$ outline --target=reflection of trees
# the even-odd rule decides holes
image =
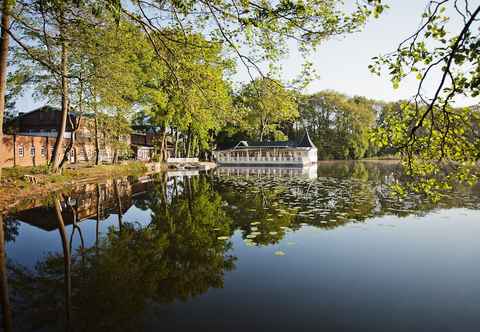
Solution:
[[[9,296],[7,276],[6,262],[5,247],[5,241],[4,226],[3,217],[0,213],[0,289],[2,312],[2,324],[4,331],[8,332],[12,331],[12,320]]]
[[[438,207],[450,208],[455,207],[477,207],[479,200],[478,189],[459,187],[450,195],[446,195],[438,202],[434,203],[426,197],[413,193],[400,198],[393,195],[389,184],[403,181],[397,163],[361,162],[327,162],[318,164],[318,178],[315,182],[297,177],[273,177],[265,176],[251,177],[247,176],[225,177],[218,177],[215,181],[217,189],[229,204],[228,211],[237,226],[243,230],[245,238],[251,231],[250,222],[260,222],[256,227],[260,233],[253,241],[262,244],[274,243],[283,237],[282,227],[287,226],[292,229],[298,228],[301,222],[327,229],[332,229],[351,222],[362,222],[374,216],[392,215],[403,217],[413,214],[422,215]],[[273,229],[274,237],[268,236]]]
[[[115,330],[134,331],[141,330],[146,308],[159,308],[151,304],[185,300],[203,293],[212,287],[223,287],[224,272],[234,268],[235,258],[230,255],[231,243],[218,239],[222,236],[230,236],[235,229],[242,229],[244,238],[259,231],[253,242],[267,245],[279,242],[288,230],[297,230],[304,222],[327,230],[351,222],[361,222],[372,216],[391,214],[401,216],[428,211],[435,207],[431,202],[413,197],[398,200],[389,196],[385,185],[391,180],[398,180],[390,168],[383,169],[376,165],[353,163],[340,166],[332,165],[320,171],[320,177],[314,181],[302,178],[260,177],[211,178],[206,176],[175,178],[168,178],[166,174],[158,175],[153,185],[132,201],[151,213],[151,223],[143,228],[125,219],[100,237],[99,222],[111,213],[122,215],[129,206],[129,199],[121,199],[123,190],[121,182],[112,188],[114,199],[109,200],[103,195],[100,186],[96,186],[91,208],[96,210],[95,244],[93,248],[71,248],[73,233],[67,234],[66,221],[73,214],[72,230],[81,238],[82,225],[77,217],[78,199],[70,200],[57,197],[53,202],[59,233],[60,253],[52,253],[39,262],[33,272],[9,261],[10,284],[2,284],[2,304],[9,301],[6,291],[9,287],[15,322],[26,330],[63,330],[66,326],[73,330]],[[459,188],[458,194],[441,201],[446,206],[463,206],[472,192]],[[9,240],[8,230],[17,228],[9,226],[2,229]],[[471,195],[472,204],[478,204],[478,197]],[[3,267],[2,276],[7,276]]]
[[[246,187],[242,189],[238,187],[233,190],[228,185],[224,186],[219,183],[218,188],[228,205],[226,209],[234,221],[235,228],[240,228],[243,232],[244,239],[252,235],[257,235],[251,240],[255,243],[264,245],[276,243],[282,239],[285,234],[286,227],[294,229],[299,226],[294,224],[296,211],[290,209],[284,204],[277,202],[286,189],[283,185],[276,188],[264,186],[259,183],[259,186]]]
[[[63,219],[62,211],[68,204],[62,203],[59,196],[55,195],[53,199],[53,205],[58,224],[62,253],[50,253],[44,261],[38,262],[35,268],[35,273],[20,265],[10,261],[8,265],[9,276],[13,302],[12,306],[15,318],[14,323],[15,329],[24,330],[36,330],[48,326],[55,330],[62,330],[67,327],[71,316],[72,279],[71,258],[68,238]]]
[[[212,287],[223,287],[224,271],[233,269],[235,258],[227,254],[231,244],[217,239],[220,235],[231,234],[230,221],[222,210],[220,197],[205,179],[186,178],[176,184],[183,188],[168,189],[166,180],[157,182],[147,203],[152,212],[152,221],[147,227],[141,228],[124,220],[121,231],[111,227],[93,248],[71,252],[67,234],[63,222],[61,209],[69,208],[57,198],[53,202],[59,224],[60,241],[63,249],[61,253],[50,254],[31,271],[17,264],[10,264],[11,285],[15,292],[16,304],[14,308],[18,323],[26,330],[46,328],[53,331],[68,328],[73,331],[108,330],[136,331],[142,329],[143,315],[152,302],[161,303],[187,299],[203,293]],[[97,203],[102,201],[97,194]]]
[[[179,184],[176,180],[171,189],[171,202],[169,203],[165,192],[167,185],[160,185],[164,189],[157,191],[162,193],[162,198],[152,204],[152,219],[150,227],[160,234],[165,235],[169,245],[165,249],[164,261],[169,272],[169,277],[163,280],[162,291],[159,295],[162,301],[171,301],[176,298],[185,299],[203,293],[211,287],[223,287],[223,272],[234,268],[234,257],[224,254],[231,248],[230,244],[217,240],[218,236],[231,234],[230,226],[231,222],[222,209],[221,198],[212,188],[211,184],[204,178],[185,177]]]
[[[3,231],[5,239],[3,239],[7,242],[15,241],[16,236],[18,236],[19,232],[19,227],[20,223],[11,216],[4,216],[3,219]]]

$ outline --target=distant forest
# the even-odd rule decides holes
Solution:
[[[307,130],[312,140],[318,148],[318,156],[319,160],[342,159],[356,159],[374,157],[394,156],[397,151],[393,148],[383,147],[372,139],[372,133],[378,128],[386,125],[385,120],[388,114],[393,114],[401,111],[402,102],[386,102],[368,99],[360,96],[351,97],[338,92],[328,90],[308,95],[298,95],[294,98],[296,102],[295,108],[289,113],[295,115],[289,120],[270,124],[268,134],[263,137],[256,136],[247,130],[233,126],[229,126],[218,135],[216,142],[219,148],[232,147],[241,140],[299,140]]]

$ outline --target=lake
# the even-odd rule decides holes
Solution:
[[[135,179],[121,178],[85,185],[38,200],[25,201],[3,218],[4,243],[7,259],[0,267],[7,279],[2,284],[2,319],[10,324],[12,331],[368,331],[478,331],[480,327],[480,188],[459,188],[436,203],[415,194],[400,198],[390,194],[389,185],[401,180],[396,163],[372,162],[325,162],[314,168],[299,169],[257,168],[220,168],[208,173],[173,173]]]

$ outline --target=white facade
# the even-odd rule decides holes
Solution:
[[[290,166],[275,166],[271,167],[267,166],[228,166],[230,165],[221,166],[215,169],[215,174],[219,176],[245,176],[246,178],[253,177],[271,176],[276,177],[296,177],[300,176],[305,177],[309,179],[316,179],[318,175],[317,174],[317,164],[312,164],[304,167]]]
[[[316,148],[308,149],[280,149],[249,149],[216,151],[214,154],[218,163],[221,164],[228,164],[237,165],[241,164],[250,165],[308,165],[317,162],[317,153]]]
[[[243,141],[238,143],[235,147],[231,149],[215,151],[214,154],[217,162],[221,165],[258,165],[273,166],[277,165],[294,166],[303,166],[317,163],[317,149],[307,133],[299,143],[285,142],[280,142],[250,143]]]

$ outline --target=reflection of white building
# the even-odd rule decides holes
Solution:
[[[312,164],[317,162],[317,149],[311,140],[308,133],[308,131],[299,142],[286,141],[278,142],[273,142],[269,141],[265,142],[254,142],[240,141],[234,148],[223,150],[215,151],[214,154],[217,162],[221,165],[258,165],[273,166],[277,165],[296,166],[302,166]]]
[[[294,166],[288,167],[284,166],[280,167],[274,166],[276,167],[247,166],[249,167],[227,166],[221,166],[215,169],[215,173],[219,176],[232,176],[257,177],[267,176],[280,177],[298,177],[296,176],[306,177],[309,179],[317,179],[317,165],[313,164],[303,167],[298,167]]]

